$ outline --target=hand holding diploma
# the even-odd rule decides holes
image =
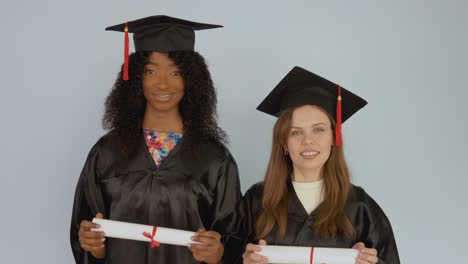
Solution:
[[[302,247],[288,246],[266,246],[266,242],[263,240],[259,240],[259,245],[249,244],[247,245],[246,250],[243,256],[244,264],[265,263],[284,263],[313,264],[325,263],[330,264],[369,264],[377,263],[377,251],[374,249],[368,248],[361,242],[355,244],[353,249],[341,248]]]
[[[101,237],[102,234],[108,237],[141,241],[150,242],[151,247],[157,247],[161,244],[166,244],[188,246],[193,255],[194,259],[198,261],[202,261],[208,263],[218,263],[221,259],[224,252],[224,248],[220,241],[221,237],[219,233],[212,231],[207,231],[203,228],[201,228],[196,232],[146,225],[109,220],[94,218],[92,224],[96,224],[100,226],[98,228],[94,227],[90,231],[98,231]]]
[[[357,249],[360,253],[356,259],[356,263],[359,264],[374,264],[378,262],[377,251],[376,249],[372,248],[366,248],[364,244],[365,243],[359,242],[353,246],[353,249]]]
[[[81,247],[86,251],[91,253],[95,258],[100,259],[104,258],[106,254],[104,240],[105,242],[104,233],[100,232],[93,231],[90,229],[99,228],[99,225],[87,220],[83,220],[80,224],[79,235],[79,239]],[[101,219],[105,216],[101,213],[96,214],[96,218]]]
[[[195,232],[169,228],[168,228],[124,222],[104,219],[94,218],[92,222],[99,225],[99,228],[92,228],[91,231],[103,232],[106,237],[134,240],[150,242],[151,247],[157,247],[160,243],[164,244],[179,245],[187,246],[192,243],[198,243],[191,240],[191,237],[195,235]]]
[[[266,241],[262,239],[263,240],[259,240],[259,244],[259,245],[255,245],[256,244],[249,243],[246,247],[245,253],[243,255],[243,263],[246,264],[265,264],[269,263],[269,262],[268,258],[257,253],[261,251],[263,249],[259,246],[260,245],[265,245],[266,245]]]
[[[214,263],[219,263],[222,257],[224,252],[224,248],[221,242],[220,243],[221,235],[214,231],[206,231],[205,228],[200,228],[195,234],[192,238],[193,241],[200,242],[200,244],[190,244],[189,248],[193,255],[194,259],[200,262],[204,262],[209,264]]]

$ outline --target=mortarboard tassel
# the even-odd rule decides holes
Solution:
[[[341,129],[342,123],[342,103],[341,92],[341,88],[342,87],[338,86],[338,95],[337,100],[336,115],[336,119],[335,138],[335,145],[338,146],[342,146],[343,142],[342,141],[342,127]]]
[[[124,65],[123,80],[125,80],[125,81],[129,80],[128,66],[129,62],[129,44],[128,27],[126,22],[125,27],[125,31],[124,50]]]

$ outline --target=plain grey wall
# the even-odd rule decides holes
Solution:
[[[271,129],[275,120],[254,110],[258,103],[294,65],[299,65],[337,82],[367,99],[370,104],[344,125],[346,152],[355,184],[363,186],[383,208],[392,222],[403,263],[460,263],[467,246],[468,211],[466,205],[468,180],[466,150],[468,146],[467,102],[468,64],[468,3],[464,1],[248,1],[172,1],[2,1],[0,12],[0,73],[1,79],[0,114],[1,118],[0,247],[2,263],[73,263],[69,242],[69,222],[75,185],[89,149],[103,133],[100,124],[104,100],[112,85],[122,61],[123,34],[103,31],[106,26],[150,15],[166,14],[199,21],[224,24],[225,28],[197,34],[197,50],[205,56],[218,89],[220,122],[231,138],[230,148],[237,160],[240,169],[243,191],[262,178],[270,150]]]

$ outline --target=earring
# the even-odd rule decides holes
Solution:
[[[288,154],[288,150],[286,149],[284,149],[284,155],[287,156]]]

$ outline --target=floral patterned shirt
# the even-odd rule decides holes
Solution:
[[[163,160],[167,157],[169,153],[179,142],[183,135],[179,133],[165,132],[161,132],[144,129],[144,136],[150,153],[156,165],[159,167]]]

